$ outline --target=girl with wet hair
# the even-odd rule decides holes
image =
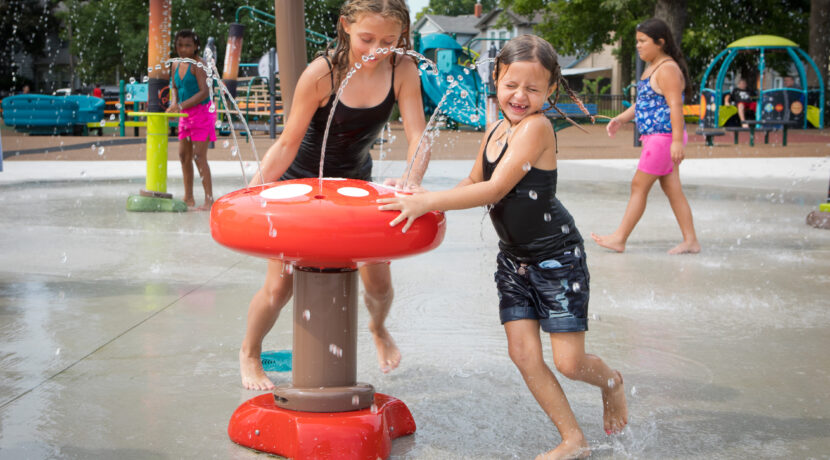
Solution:
[[[337,37],[331,48],[312,61],[300,76],[284,131],[263,158],[261,167],[263,182],[314,177],[318,177],[324,133],[335,97],[350,70],[360,65],[343,89],[336,107],[325,148],[323,176],[372,180],[371,147],[390,117],[394,104],[398,103],[408,144],[408,159],[411,163],[425,125],[418,69],[415,61],[403,53],[409,46],[409,12],[404,0],[351,0],[343,4],[337,26]],[[275,323],[281,310],[292,295],[292,273],[280,260],[270,260],[263,286],[250,301],[246,332],[239,354],[242,385],[250,390],[271,391],[275,386],[265,373],[260,360],[263,340]],[[364,286],[364,300],[371,316],[369,325],[377,350],[379,366],[384,373],[396,369],[401,359],[400,352],[385,325],[393,297],[390,266],[387,262],[362,265],[359,269]],[[413,168],[408,184],[419,185],[429,158],[428,146],[423,146],[418,154],[419,161]],[[405,184],[405,177],[386,181],[391,185]],[[250,185],[261,183],[258,174]]]
[[[684,93],[688,95],[690,90],[690,82],[683,55],[675,43],[668,25],[660,19],[651,18],[638,25],[636,29],[636,47],[641,59],[648,64],[637,86],[637,99],[633,106],[610,120],[607,126],[608,135],[614,137],[621,124],[635,120],[641,134],[642,152],[631,186],[630,198],[621,222],[615,231],[609,235],[590,234],[594,241],[601,246],[617,252],[623,252],[630,234],[644,213],[649,192],[654,183],[659,180],[662,189],[668,198],[681,231],[683,240],[667,252],[671,254],[698,253],[701,248],[696,236],[691,210],[683,191],[679,176],[679,167],[684,157],[684,146],[687,141],[683,111]]]
[[[380,200],[382,210],[401,211],[389,224],[395,226],[401,223],[405,232],[416,218],[432,210],[450,210],[486,206],[500,241],[495,279],[499,295],[499,315],[507,336],[509,354],[533,395],[559,431],[562,441],[556,448],[539,456],[543,458],[582,458],[590,455],[589,447],[557,379],[544,360],[539,328],[548,334],[552,347],[555,366],[566,377],[588,383],[601,389],[604,411],[603,420],[606,433],[619,433],[627,423],[627,409],[622,375],[597,356],[585,352],[585,334],[588,325],[589,275],[583,241],[571,215],[556,197],[557,171],[556,140],[552,124],[542,112],[543,107],[559,89],[562,80],[555,51],[551,45],[537,36],[523,35],[508,42],[496,60],[496,97],[505,119],[487,128],[470,175],[451,190],[418,193]]]

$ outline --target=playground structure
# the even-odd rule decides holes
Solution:
[[[754,116],[757,121],[764,120],[786,122],[796,127],[807,128],[808,124],[820,129],[824,127],[824,87],[822,76],[813,60],[794,42],[785,38],[768,35],[755,35],[736,40],[714,58],[704,73],[700,88],[700,128],[709,129],[722,127],[730,117],[738,113],[734,106],[724,106],[722,102],[725,95],[723,84],[733,60],[741,53],[759,53],[758,69],[759,73],[759,96]],[[791,60],[798,74],[800,88],[765,88],[764,78],[768,53],[785,53]],[[807,68],[804,63],[809,64],[815,74],[818,84],[815,88],[808,87]],[[709,87],[709,76],[715,74],[714,87]],[[817,105],[810,105],[811,99],[815,99]]]

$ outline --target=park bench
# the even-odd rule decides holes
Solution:
[[[696,134],[704,136],[705,140],[707,146],[713,146],[713,141],[714,137],[725,135],[726,133],[724,130],[716,129],[699,128],[696,130]]]
[[[12,127],[17,131],[32,134],[70,134],[79,135],[88,133],[88,123],[95,122],[100,122],[104,115],[104,100],[96,97],[81,95],[55,96],[36,94],[22,94],[5,98],[2,102],[3,118],[6,125]]]
[[[584,120],[590,118],[579,107],[576,103],[559,103],[555,106],[568,117],[576,121]],[[562,115],[554,109],[550,109],[550,104],[545,104],[542,109],[548,117],[552,121],[555,131],[561,130],[571,126],[570,122],[562,117]],[[597,104],[591,103],[587,103],[583,105],[591,116],[597,116]]]

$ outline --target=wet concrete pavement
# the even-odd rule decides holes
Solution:
[[[126,197],[144,185],[141,162],[6,162],[0,177],[0,419],[0,459],[81,458],[159,459],[186,458],[261,458],[258,454],[230,442],[225,429],[235,407],[258,393],[241,389],[236,362],[249,300],[262,281],[266,262],[224,249],[210,239],[207,213],[126,213]],[[607,437],[603,431],[600,393],[586,384],[559,378],[597,458],[830,458],[830,232],[806,226],[804,217],[825,199],[830,158],[688,160],[682,165],[683,178],[704,252],[694,256],[666,256],[680,236],[666,199],[657,187],[624,255],[611,253],[586,241],[592,293],[587,348],[624,374],[629,397],[630,425],[624,436]],[[393,441],[392,459],[529,459],[559,443],[557,431],[536,404],[509,358],[492,280],[497,239],[482,208],[449,213],[446,241],[432,252],[392,263],[396,297],[388,324],[404,355],[400,368],[387,376],[379,372],[363,306],[359,318],[358,379],[407,402],[419,427],[415,435]],[[583,234],[611,232],[622,216],[635,163],[631,160],[561,161],[559,195]],[[431,189],[449,188],[468,172],[469,162],[435,161],[424,184]],[[217,163],[214,167],[217,196],[242,186],[238,165]],[[270,350],[291,348],[290,310],[288,306],[264,344]],[[180,197],[181,183],[171,165],[170,191]],[[389,161],[378,168],[393,176],[400,165]],[[289,382],[290,373],[272,373],[275,383]],[[548,364],[552,365],[549,342],[543,339]]]

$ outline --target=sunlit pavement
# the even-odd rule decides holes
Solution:
[[[830,458],[830,231],[807,227],[804,217],[826,198],[830,158],[687,160],[680,169],[704,252],[698,255],[672,256],[665,254],[681,237],[666,198],[657,186],[624,254],[611,253],[590,242],[589,232],[608,233],[618,225],[627,201],[635,160],[580,160],[560,162],[559,194],[586,240],[592,290],[587,348],[624,374],[631,422],[623,436],[607,437],[603,431],[600,392],[588,385],[559,378],[597,458]],[[227,421],[238,404],[258,394],[240,388],[237,357],[249,300],[263,280],[266,261],[231,252],[210,239],[207,213],[127,213],[126,197],[143,187],[144,162],[5,162],[0,178],[0,414],[0,459],[79,458],[157,459],[176,458],[262,458],[258,454],[233,444],[226,435]],[[483,208],[448,213],[447,238],[436,251],[392,263],[396,297],[388,325],[404,355],[400,368],[387,376],[378,370],[364,307],[360,312],[358,379],[407,402],[419,427],[415,435],[393,441],[393,459],[530,459],[560,442],[555,428],[538,407],[508,356],[493,280],[497,240]],[[450,188],[469,172],[471,161],[435,161],[424,184],[430,189]],[[243,186],[239,163],[212,162],[217,196]],[[292,347],[289,306],[265,342],[266,350]],[[401,163],[385,162],[375,168],[385,176],[400,175]],[[182,184],[171,162],[169,190],[180,199]],[[276,384],[291,380],[288,373],[273,373]],[[552,366],[548,340],[543,340],[548,364]],[[201,201],[201,185],[195,181],[197,203]]]

